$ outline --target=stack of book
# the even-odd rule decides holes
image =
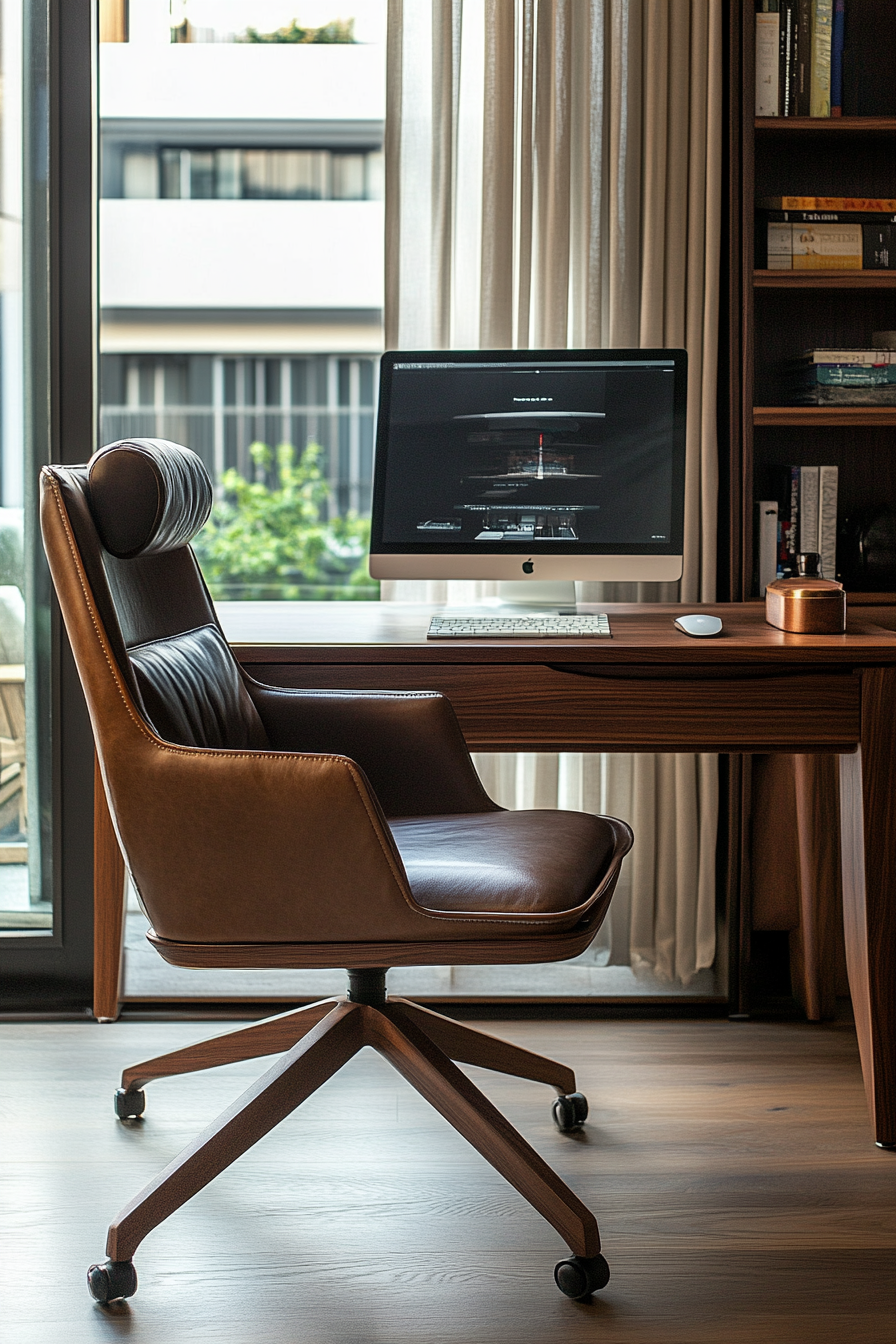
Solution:
[[[756,0],[755,110],[758,117],[799,116],[829,117],[842,115],[843,61],[846,0]]]
[[[785,469],[779,499],[757,501],[757,521],[756,544],[759,595],[764,596],[767,584],[777,578],[798,576],[798,555],[806,553],[820,555],[818,571],[820,577],[831,579],[836,577],[838,466],[793,466]]]
[[[784,387],[786,404],[828,406],[896,406],[896,349],[822,349],[809,350],[785,370]]]
[[[782,270],[896,270],[896,198],[777,196],[757,200],[756,264],[759,269]]]

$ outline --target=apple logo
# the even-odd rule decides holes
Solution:
[[[532,574],[534,571],[534,562],[530,559],[528,559],[522,563],[522,569],[525,574]]]

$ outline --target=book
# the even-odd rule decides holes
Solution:
[[[838,496],[838,467],[833,465],[819,467],[819,524],[818,551],[821,557],[820,578],[836,579],[837,514]]]
[[[830,86],[831,78],[831,54],[833,7],[833,0],[813,0],[812,9],[811,36],[810,107],[810,117],[829,117],[831,113]]]
[[[896,363],[896,350],[881,347],[876,349],[855,349],[819,348],[804,351],[803,359],[811,363],[828,365],[863,364],[875,365]]]
[[[781,116],[787,117],[796,115],[795,82],[796,0],[779,0],[780,20],[779,29],[779,107]]]
[[[890,269],[896,268],[896,225],[891,224],[879,225],[862,225],[863,241],[863,270]]]
[[[842,116],[843,86],[843,56],[844,46],[845,0],[834,0],[832,24],[831,52],[830,101],[830,116],[837,117]]]
[[[778,520],[779,508],[777,500],[764,500],[756,502],[757,528],[757,577],[759,596],[764,597],[767,585],[777,577],[778,563]]]
[[[798,13],[796,47],[796,116],[808,116],[810,108],[811,44],[811,16],[812,0],[798,0]]]
[[[815,210],[782,210],[762,209],[757,211],[757,222],[789,222],[797,224],[810,223],[855,223],[884,225],[889,224],[896,224],[896,212],[819,211]]]
[[[896,383],[889,383],[882,386],[865,387],[816,385],[807,389],[793,404],[820,406],[885,407],[896,406]]]
[[[819,576],[832,579],[836,577],[837,514],[838,498],[838,466],[792,466],[785,469],[781,487],[782,495],[777,502],[757,501],[757,574],[761,596],[763,591],[762,580],[766,570],[769,540],[763,529],[763,521],[771,525],[771,516],[766,521],[762,511],[774,508],[777,516],[776,577],[794,576],[798,575],[798,554],[813,553],[820,555]]]
[[[797,561],[799,529],[800,497],[800,468],[793,465],[790,469],[789,509],[788,519],[789,525],[786,537],[786,546],[787,560],[792,574],[796,574],[798,569]]]
[[[760,198],[755,202],[758,208],[770,210],[827,211],[851,213],[855,212],[896,214],[896,198],[830,197],[783,195],[779,196]]]
[[[780,18],[776,2],[774,11],[765,8],[758,10],[755,16],[755,113],[756,117],[779,116],[779,66]]]
[[[799,470],[799,489],[800,499],[798,552],[818,552],[819,524],[819,468],[815,466],[801,466]]]
[[[846,269],[862,269],[863,249],[862,225],[858,224],[793,225],[792,266],[793,270]]]
[[[761,218],[755,235],[757,268],[773,270],[818,270],[829,269],[848,270],[861,269],[872,270],[893,269],[896,265],[896,224],[868,224],[851,221],[850,215],[840,222],[798,223],[771,220],[762,227]]]
[[[805,386],[840,386],[867,387],[884,386],[896,383],[896,364],[812,364],[798,369],[795,381]]]

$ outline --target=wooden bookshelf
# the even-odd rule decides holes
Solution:
[[[758,269],[753,272],[753,288],[796,289],[831,289],[854,290],[877,289],[896,289],[896,270],[864,271],[856,270],[834,271],[785,271]]]
[[[724,489],[720,533],[727,541],[728,594],[731,601],[758,599],[754,570],[754,500],[780,498],[787,466],[836,464],[839,468],[838,511],[842,522],[871,509],[896,508],[896,407],[784,406],[783,368],[809,348],[867,348],[873,331],[896,330],[896,271],[785,272],[755,269],[755,201],[784,195],[896,197],[896,25],[892,20],[896,0],[847,0],[847,42],[851,46],[852,85],[842,118],[756,118],[755,113],[755,0],[739,0],[730,7],[728,201],[730,248],[728,259],[727,400],[728,458],[720,464]],[[734,1012],[748,1013],[771,938],[786,959],[788,933],[754,920],[753,897],[757,889],[754,852],[768,868],[761,819],[769,813],[767,789],[783,789],[782,798],[795,798],[797,774],[792,764],[778,757],[774,783],[763,758],[730,757],[727,766],[727,834],[731,988]],[[776,880],[785,888],[811,848],[811,839],[800,838],[798,821],[774,830]],[[896,629],[896,592],[849,592],[849,604],[868,613],[867,619]],[[835,771],[820,757],[814,789],[834,809]],[[829,870],[812,876],[832,928],[839,917],[822,893],[836,890],[836,877]],[[798,968],[801,955],[798,943],[790,944],[791,965]],[[759,929],[766,943],[753,941]]]
[[[760,132],[801,131],[821,134],[884,133],[896,131],[896,117],[888,116],[847,116],[824,118],[798,117],[754,117],[754,130]]]
[[[896,67],[896,26],[891,23],[893,0],[849,0],[847,43],[852,43],[864,84],[852,93],[854,114],[835,118],[755,117],[755,3],[739,0],[731,36],[730,208],[731,228],[730,301],[730,448],[728,465],[729,596],[735,600],[755,599],[753,519],[754,499],[776,497],[787,466],[836,464],[839,468],[838,511],[842,519],[873,508],[896,508],[896,406],[784,406],[783,369],[807,349],[822,347],[869,347],[874,331],[896,329],[896,271],[773,271],[754,267],[756,200],[784,195],[896,197],[896,81],[886,73]],[[882,105],[868,106],[870,96],[882,99]]]
[[[879,427],[896,427],[896,406],[879,407],[779,406],[754,406],[753,411],[753,426],[782,427],[804,426],[819,429],[837,427],[864,428]]]

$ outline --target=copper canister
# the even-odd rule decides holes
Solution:
[[[775,580],[766,587],[766,622],[786,632],[809,634],[843,634],[846,628],[846,595],[841,584],[832,580],[808,577]]]

